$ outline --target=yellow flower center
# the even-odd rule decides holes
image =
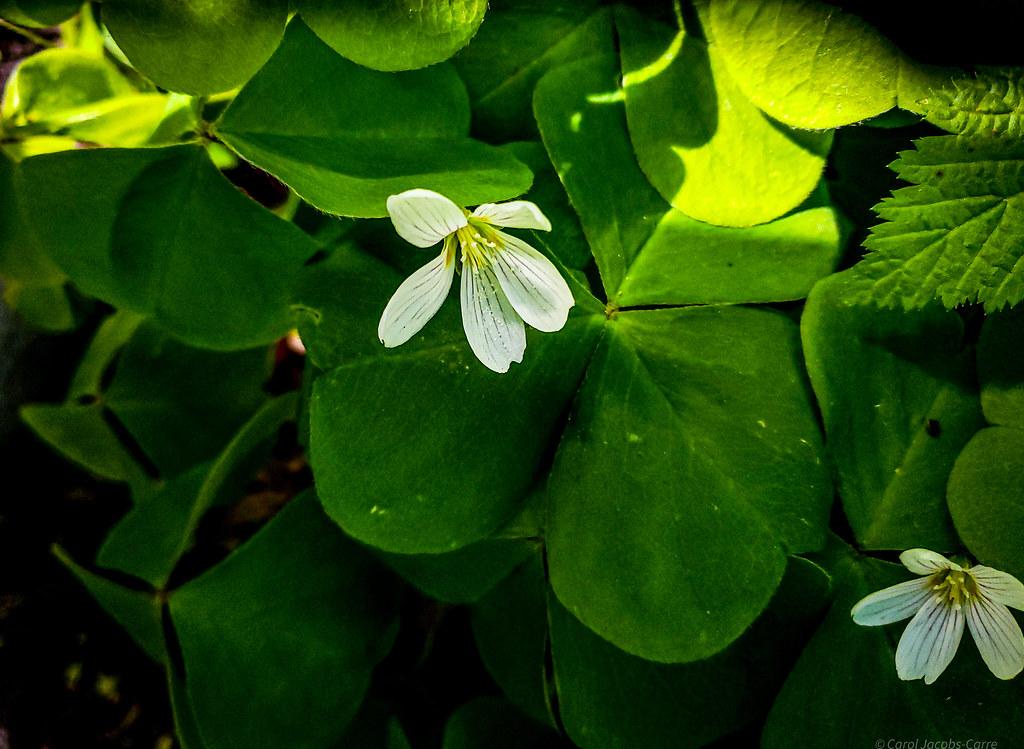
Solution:
[[[978,595],[978,589],[972,575],[965,570],[957,570],[945,569],[933,574],[930,579],[934,593],[947,604],[958,610],[972,599]]]
[[[477,217],[468,217],[469,223],[464,227],[457,230],[455,235],[462,252],[463,264],[469,263],[474,268],[487,264],[489,255],[499,248],[500,242],[496,230],[486,221]]]

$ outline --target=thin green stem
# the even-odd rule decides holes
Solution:
[[[5,28],[24,37],[37,45],[49,48],[56,47],[55,43],[29,30],[9,22],[4,19],[0,18],[0,27]]]

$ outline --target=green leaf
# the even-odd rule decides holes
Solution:
[[[830,453],[835,463],[844,510],[859,543],[866,548],[903,550],[917,546],[948,551],[957,547],[944,500],[945,485],[956,456],[982,423],[977,394],[972,383],[970,356],[964,347],[962,323],[957,315],[934,306],[908,314],[857,303],[850,271],[821,281],[810,294],[802,322],[806,363],[824,421]]]
[[[836,584],[836,599],[825,620],[804,651],[774,705],[761,739],[764,749],[790,749],[797,746],[875,746],[877,742],[911,737],[922,745],[979,736],[1001,744],[1014,742],[1019,734],[1019,706],[1024,695],[1019,682],[1002,682],[990,675],[966,633],[950,668],[933,685],[898,680],[893,655],[903,623],[884,627],[860,627],[851,620],[850,609],[863,596],[912,576],[900,566],[858,557],[848,550],[830,569]]]
[[[787,552],[821,547],[832,491],[822,459],[821,439],[798,362],[799,344],[796,327],[779,314],[740,308],[695,307],[660,311],[623,312],[613,319],[590,365],[550,478],[547,540],[551,583],[560,600],[586,625],[625,651],[659,662],[686,662],[708,657],[735,640],[762,611],[782,577]]]
[[[473,106],[474,129],[482,137],[495,142],[533,136],[536,132],[536,126],[531,116],[530,105],[535,86],[546,72],[558,66],[595,54],[595,50],[606,50],[613,55],[611,17],[609,9],[595,10],[596,0],[534,0],[530,1],[492,2],[486,22],[471,43],[452,60],[466,84]]]
[[[297,0],[296,4],[303,18],[320,38],[340,54],[361,65],[381,71],[402,71],[425,67],[446,60],[470,41],[483,21],[488,5],[487,0],[427,0],[411,4],[405,0],[348,0],[340,4],[331,0]]]
[[[610,47],[605,57],[587,59],[557,68],[544,76],[537,85],[533,107],[546,149],[577,213],[599,269],[607,298],[614,296],[641,245],[650,235],[656,223],[669,208],[647,181],[638,165],[627,133],[625,115],[621,102],[609,99],[609,95],[617,90],[618,66]]]
[[[201,737],[209,749],[264,746],[287,746],[296,749],[321,749],[339,739],[360,705],[372,669],[391,644],[397,589],[364,552],[345,538],[323,514],[314,496],[309,492],[294,500],[252,539],[217,566],[173,592],[168,603],[184,659],[187,691]]]
[[[195,95],[210,94],[229,90],[243,83],[261,67],[277,46],[283,33],[288,11],[288,0],[220,0],[214,5],[193,0],[104,0],[102,19],[120,49],[135,66],[163,88]]]
[[[130,589],[86,569],[76,563],[61,549],[55,546],[52,553],[69,569],[110,616],[129,633],[132,638],[147,655],[157,662],[164,662],[167,658],[162,625],[163,603],[153,593]]]
[[[146,581],[158,589],[163,589],[181,557],[191,546],[194,535],[205,512],[215,505],[240,500],[245,485],[267,458],[282,423],[295,416],[296,400],[295,396],[283,396],[268,402],[254,414],[211,462],[200,463],[189,470],[174,476],[152,491],[134,493],[135,506],[111,531],[97,556],[97,564],[127,573]]]
[[[78,0],[4,0],[0,5],[0,16],[21,25],[45,27],[55,25],[69,18],[79,11],[81,4]]]
[[[321,498],[329,514],[354,538],[388,551],[407,554],[447,552],[482,539],[512,517],[529,490],[550,440],[557,434],[560,415],[575,390],[594,342],[597,326],[591,317],[573,317],[559,334],[530,334],[525,362],[502,376],[486,370],[470,352],[458,321],[450,314],[430,322],[424,344],[390,351],[377,344],[377,352],[365,354],[317,378],[310,406],[312,464]],[[426,425],[430,439],[409,439],[410,427],[415,421]],[[360,327],[373,336],[379,308],[374,307]],[[378,469],[381,454],[389,455],[388,471]]]
[[[573,209],[563,186],[549,159],[544,147],[539,141],[521,141],[508,144],[503,148],[529,167],[534,174],[534,180],[530,189],[522,198],[536,203],[552,223],[553,231],[549,232],[534,231],[530,241],[541,245],[565,267],[576,270],[585,269],[594,262],[591,249],[586,240],[577,214]]]
[[[981,403],[986,418],[990,423],[1024,429],[1024,359],[1019,355],[1024,348],[1024,309],[1018,308],[988,316],[983,325],[978,343],[977,358],[978,375],[981,383]]]
[[[210,468],[209,463],[202,463],[189,470],[172,477],[150,492],[145,493],[137,492],[134,497],[135,505],[110,532],[97,555],[97,565],[129,574],[145,581],[158,590],[163,588],[188,542],[195,525],[189,522],[204,480]]]
[[[511,701],[533,719],[548,725],[555,725],[550,695],[553,688],[547,673],[546,660],[548,633],[546,602],[546,585],[539,553],[522,565],[472,607],[472,627],[478,651],[489,672]]]
[[[1021,96],[1023,70],[1012,68],[987,68],[978,70],[972,77],[961,76],[952,79],[945,85],[933,90],[925,103],[928,121],[950,132],[971,136],[987,137],[1000,136],[1019,138],[1024,134],[1021,116],[1024,112],[1024,103]]]
[[[730,76],[715,44],[709,45],[695,36],[646,19],[635,12],[622,12],[615,17],[619,32],[625,106],[631,137],[641,168],[661,195],[680,211],[700,221],[727,226],[748,226],[772,220],[795,208],[807,198],[820,179],[831,141],[831,133],[796,133],[770,120],[743,95]]]
[[[104,413],[105,409],[101,403],[78,404],[68,403],[64,404],[35,404],[22,407],[20,414],[23,421],[44,441],[68,459],[96,475],[114,481],[123,481],[135,486],[142,486],[149,483],[149,478],[114,432]]]
[[[274,216],[231,186],[210,163],[202,149],[192,145],[161,149],[93,149],[33,157],[22,163],[22,188],[29,214],[39,219],[41,237],[56,261],[83,290],[119,307],[145,314],[190,344],[221,349],[246,348],[271,341],[286,332],[291,323],[290,288],[303,263],[318,247],[294,226]]]
[[[121,352],[114,376],[102,399],[164,475],[174,475],[216,454],[266,398],[262,386],[270,374],[270,357],[266,350],[256,349],[234,352],[214,352],[185,346],[151,325],[142,325]]]
[[[106,375],[120,352],[136,333],[144,318],[129,312],[119,311],[105,318],[96,331],[73,376],[67,397],[68,401],[92,398],[98,398],[104,389]]]
[[[148,166],[160,162],[168,154],[162,149],[86,149],[33,156],[20,163],[17,186],[25,218],[54,262],[85,294],[106,300],[113,300],[119,297],[115,282],[110,248],[112,231],[122,200],[132,184]]]
[[[1024,525],[1024,431],[1003,427],[992,427],[981,430],[972,438],[958,458],[949,479],[949,508],[960,537],[979,561],[1024,579],[1024,550],[1021,545]]]
[[[920,113],[932,85],[943,82],[942,71],[916,64],[866,22],[832,5],[812,0],[710,0],[710,22],[715,41],[735,83],[752,102],[781,123],[797,128],[826,129],[851,124],[880,114],[898,105]]]
[[[733,659],[720,657],[684,665],[666,665],[644,660],[617,649],[585,627],[552,597],[549,601],[552,652],[562,720],[570,737],[583,749],[602,749],[622,746],[673,749],[699,747],[741,725],[743,716],[740,710],[744,673]]]
[[[1017,138],[982,138],[939,136],[916,140],[917,151],[904,151],[891,167],[912,186],[899,189],[875,208],[885,223],[875,226],[864,246],[871,251],[857,267],[862,298],[886,306],[901,306],[905,309],[920,308],[938,296],[948,308],[967,302],[981,302],[989,313],[1024,300],[1024,193],[1024,142]]]
[[[444,554],[405,555],[381,553],[380,558],[407,581],[431,597],[449,603],[462,604],[475,602],[490,590],[536,550],[530,543],[517,539],[487,539]]]
[[[659,304],[738,303],[783,301],[805,298],[816,281],[834,271],[844,249],[843,234],[838,213],[827,206],[799,211],[765,224],[747,228],[723,228],[696,221],[675,209],[665,215],[630,267],[613,301],[620,306]]]
[[[239,154],[287,183],[304,199],[327,213],[363,217],[385,217],[387,196],[415,187],[437,190],[463,206],[504,199],[523,193],[530,186],[530,171],[507,154],[466,137],[469,115],[465,89],[450,64],[393,75],[365,69],[338,56],[299,21],[293,21],[278,51],[228,107],[217,126],[217,133]],[[317,70],[316,79],[296,79],[297,71]]]
[[[48,332],[60,332],[70,330],[77,324],[78,318],[73,308],[64,283],[60,282],[50,285],[24,284],[10,279],[3,286],[3,303],[18,313],[19,317],[30,325]]]
[[[102,57],[91,55],[75,49],[56,48],[44,50],[24,60],[18,66],[5,87],[1,109],[4,129],[9,132],[14,128],[45,127],[66,110],[123,95],[138,94],[136,90],[111,62]]]
[[[65,276],[49,257],[36,239],[31,229],[27,224],[15,191],[18,166],[4,154],[0,152],[0,275],[32,285],[53,285],[63,282]]]
[[[480,697],[460,707],[450,718],[445,728],[443,749],[479,749],[484,746],[490,749],[552,749],[569,746],[552,730],[532,721],[503,699],[490,697]]]

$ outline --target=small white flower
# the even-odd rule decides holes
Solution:
[[[456,246],[460,249],[462,266],[461,299],[463,325],[472,351],[486,367],[498,373],[508,372],[511,362],[521,362],[526,345],[524,322],[543,332],[561,330],[575,301],[566,283],[550,260],[522,240],[500,231],[497,227],[551,230],[550,222],[533,202],[521,201],[481,205],[470,213],[437,192],[415,188],[388,198],[387,209],[397,233],[414,246],[425,248],[443,242],[441,254],[415,272],[400,285],[385,308],[378,327],[379,338],[386,347],[396,347],[409,340],[438,312],[449,292],[455,271]]]
[[[923,577],[883,589],[864,598],[853,607],[851,614],[856,623],[867,626],[885,625],[914,616],[899,641],[895,661],[899,678],[905,680],[923,679],[927,685],[933,683],[947,667],[957,651],[966,623],[985,663],[996,677],[1005,680],[1012,679],[1024,669],[1024,635],[1007,606],[1024,611],[1024,584],[1010,574],[984,566],[961,566],[932,551],[912,548],[900,555],[900,559],[906,568]]]

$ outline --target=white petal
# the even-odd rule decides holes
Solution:
[[[512,362],[521,362],[526,345],[525,327],[503,292],[492,270],[486,264],[479,267],[464,261],[462,270],[461,299],[463,325],[471,348],[481,362],[490,369],[499,373],[507,372]]]
[[[550,222],[537,205],[529,201],[510,201],[498,204],[490,203],[481,205],[474,210],[473,216],[487,219],[491,223],[502,227],[511,228],[534,229],[546,231],[552,231]]]
[[[976,597],[967,605],[967,622],[983,660],[996,677],[1005,680],[1015,678],[1024,668],[1024,637],[1019,626],[1007,607],[983,597]]]
[[[896,653],[896,667],[899,678],[905,680],[924,679],[927,684],[933,683],[950,663],[960,643],[964,626],[964,615],[962,610],[955,609],[943,599],[931,597],[924,604],[908,625],[899,642]]]
[[[988,567],[979,565],[969,568],[968,572],[974,578],[982,592],[993,601],[1020,610],[1024,610],[1024,584],[1015,577],[1007,573]]]
[[[553,263],[538,251],[518,238],[499,232],[499,248],[491,255],[495,275],[513,307],[526,323],[543,332],[553,332],[559,330],[565,325],[569,311],[574,304],[573,296],[567,284]]]
[[[410,275],[399,287],[389,301],[382,315],[378,328],[378,335],[382,343],[389,348],[403,344],[419,331],[438,312],[449,292],[455,271],[454,250],[447,245],[439,256]]]
[[[865,626],[877,626],[900,621],[914,615],[931,596],[931,586],[928,579],[917,578],[875,592],[858,602],[851,611],[851,616],[856,623]]]
[[[926,549],[917,548],[904,551],[900,556],[900,560],[908,570],[920,575],[932,574],[943,569],[961,570],[960,566],[952,562],[940,554]]]
[[[407,241],[416,246],[423,248],[432,246],[459,229],[467,225],[467,219],[463,210],[449,199],[438,193],[424,189],[413,189],[388,197],[387,202],[387,210],[397,233]]]

